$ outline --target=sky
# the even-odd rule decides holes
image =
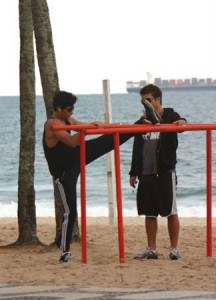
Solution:
[[[50,16],[57,67],[59,77],[60,89],[72,92],[76,94],[83,94],[102,93],[102,81],[106,79],[110,80],[110,93],[126,93],[126,81],[138,81],[146,79],[146,73],[150,72],[153,77],[162,77],[163,79],[196,77],[201,78],[209,77],[216,78],[216,0],[210,0],[68,0],[47,0]],[[18,0],[0,1],[0,25],[1,37],[0,60],[0,95],[19,95],[19,29]],[[38,95],[42,94],[39,72],[36,66],[36,91]]]

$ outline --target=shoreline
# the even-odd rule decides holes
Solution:
[[[18,236],[18,217],[4,217],[0,219],[0,228],[1,232],[0,239],[0,247],[11,243],[15,242]],[[41,242],[48,245],[53,242],[55,234],[55,217],[37,217],[36,221],[38,238],[41,239]],[[88,227],[90,228],[93,226],[109,226],[114,229],[118,229],[118,221],[117,216],[114,220],[114,224],[110,224],[108,217],[86,217],[86,222],[87,236],[88,234]],[[207,219],[203,217],[179,217],[180,223],[180,239],[181,237],[181,229],[188,226],[192,226],[205,227],[207,231]],[[143,227],[143,234],[145,235],[144,229],[145,216],[137,216],[135,217],[123,217],[123,227],[124,231],[129,226],[139,226]],[[167,217],[158,217],[158,228],[160,231],[160,225],[163,228],[167,226]],[[216,227],[216,217],[212,217],[212,227]],[[5,234],[6,238],[4,240],[4,231],[8,232],[6,231],[10,229],[10,236],[7,235],[7,233]],[[81,218],[78,219],[80,231],[81,233]]]

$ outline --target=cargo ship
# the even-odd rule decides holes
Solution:
[[[216,90],[216,79],[208,78],[197,78],[193,77],[195,78],[181,79],[168,79],[156,78],[152,81],[151,82],[161,88],[162,91],[179,91],[200,90]],[[137,82],[129,81],[126,82],[126,89],[128,93],[139,93],[140,89],[144,86],[150,83],[150,81],[146,80],[142,80]]]

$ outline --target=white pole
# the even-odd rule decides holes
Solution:
[[[108,193],[108,198],[109,218],[109,222],[110,226],[115,224],[116,216],[116,209],[115,205],[116,201],[114,201],[115,199],[114,186],[115,188],[114,173],[114,158],[113,151],[112,151],[107,154],[107,173]],[[112,123],[112,109],[110,93],[110,84],[109,80],[103,80],[103,85],[104,105],[104,117],[105,123]]]

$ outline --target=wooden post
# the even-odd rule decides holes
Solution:
[[[115,188],[114,183],[115,185],[114,178],[114,160],[113,151],[112,151],[107,154],[107,174],[108,194],[108,199],[109,219],[109,224],[114,226],[116,218],[116,204],[115,206],[116,201],[114,201],[115,197]],[[103,80],[103,85],[104,105],[104,119],[105,123],[112,123],[112,109],[110,93],[110,84],[109,80]]]

